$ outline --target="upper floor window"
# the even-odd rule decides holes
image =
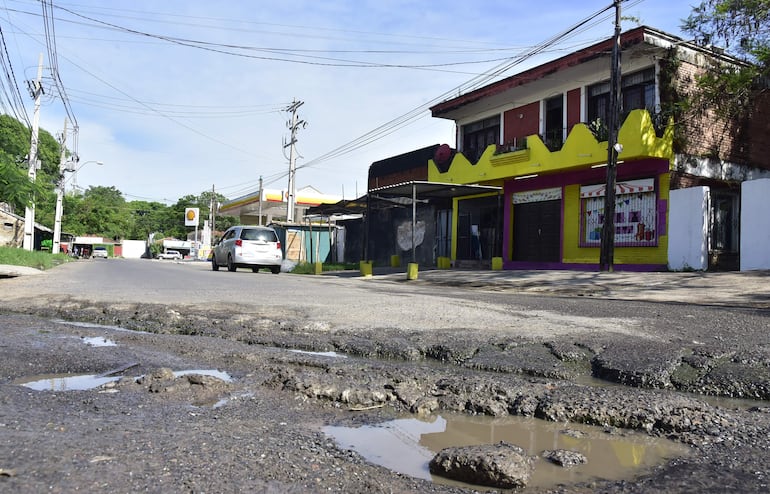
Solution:
[[[500,120],[499,116],[494,116],[462,126],[463,144],[462,152],[469,161],[475,162],[489,145],[498,144],[500,132]]]
[[[621,80],[621,122],[630,111],[637,109],[644,109],[653,110],[655,106],[655,69],[653,67],[623,76]],[[607,122],[610,108],[610,81],[605,81],[600,83],[592,85],[587,88],[587,114],[588,122],[593,122],[598,119],[603,122]]]
[[[545,126],[544,130],[545,136],[545,143],[549,150],[554,151],[559,150],[562,146],[564,138],[564,100],[562,95],[559,95],[545,100]]]

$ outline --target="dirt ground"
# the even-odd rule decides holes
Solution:
[[[63,296],[45,303],[17,300],[0,313],[0,492],[260,492],[269,493],[346,492],[472,492],[473,488],[448,486],[391,472],[340,446],[322,432],[322,426],[372,424],[398,417],[432,413],[454,413],[534,417],[560,423],[585,423],[673,439],[691,451],[634,479],[613,482],[598,481],[552,487],[549,492],[767,492],[770,409],[767,405],[769,360],[759,349],[704,345],[699,352],[684,355],[679,347],[627,335],[585,334],[580,337],[554,337],[547,341],[494,337],[492,331],[416,333],[397,327],[370,332],[334,328],[292,313],[229,307],[206,309],[149,304],[88,303]],[[113,376],[117,379],[91,390],[37,391],[19,384],[24,380],[61,373]],[[697,392],[734,395],[763,397],[745,406],[728,407],[712,405]],[[196,373],[178,376],[171,371],[225,369],[231,380]],[[285,349],[341,352],[352,358],[334,359]],[[597,386],[584,382],[592,374],[624,386]],[[85,344],[91,338],[107,338],[117,345],[106,347]],[[672,386],[688,393],[671,392]],[[97,323],[111,328],[74,322]]]

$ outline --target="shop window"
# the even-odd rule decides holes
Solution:
[[[645,246],[658,246],[658,219],[656,194],[654,190],[654,179],[644,179],[617,183],[615,193],[615,245],[622,247]],[[604,222],[605,192],[606,188],[605,184],[581,186],[581,230],[580,247],[590,247],[601,246],[601,232]]]

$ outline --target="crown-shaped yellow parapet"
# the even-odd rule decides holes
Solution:
[[[560,150],[550,151],[538,135],[527,136],[527,149],[498,153],[495,145],[488,146],[477,162],[473,164],[461,153],[455,154],[447,172],[441,173],[432,159],[428,162],[428,181],[464,184],[489,183],[498,183],[505,179],[534,174],[552,173],[589,167],[607,162],[607,141],[598,141],[587,125],[580,122],[573,127]],[[649,112],[645,110],[632,110],[619,130],[618,142],[624,147],[617,160],[630,161],[645,158],[663,158],[673,162],[673,121],[669,122],[661,138],[657,136]]]

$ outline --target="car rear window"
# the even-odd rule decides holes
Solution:
[[[244,229],[241,233],[240,237],[244,240],[259,240],[269,242],[277,242],[277,237],[274,231],[268,230]]]

